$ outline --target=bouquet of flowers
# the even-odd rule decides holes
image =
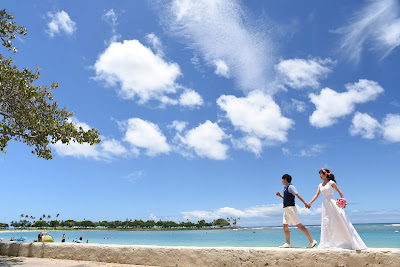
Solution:
[[[345,198],[341,198],[337,199],[336,203],[339,208],[345,208],[347,204],[347,202]]]

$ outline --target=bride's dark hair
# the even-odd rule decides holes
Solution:
[[[331,180],[335,182],[336,183],[337,183],[335,179],[335,177],[332,172],[327,169],[322,168],[319,172],[320,173],[326,174],[329,181],[331,181]]]

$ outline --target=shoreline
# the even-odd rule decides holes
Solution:
[[[110,228],[104,229],[84,228],[80,228],[72,229],[74,228],[58,229],[17,229],[13,230],[5,229],[0,229],[0,233],[10,233],[35,232],[39,232],[60,231],[182,231],[203,230],[225,230],[225,229],[229,230],[236,229],[240,229],[244,227],[224,227],[222,228],[165,228],[143,229],[130,229],[118,228],[112,229],[114,228],[108,229]]]
[[[0,243],[0,255],[7,256],[72,260],[126,264],[158,266],[261,266],[305,266],[310,267],[319,266],[400,266],[400,248],[370,248],[360,251],[341,249],[320,249],[292,248],[288,249],[265,247],[212,247],[208,248],[200,247],[171,247],[165,246],[119,245],[82,244],[64,243],[23,243],[12,242],[8,243]]]

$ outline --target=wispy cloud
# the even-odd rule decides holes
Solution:
[[[117,33],[117,27],[118,23],[117,20],[118,18],[114,10],[112,9],[110,9],[103,14],[102,18],[105,22],[109,24],[111,28],[112,34],[111,38],[106,43],[107,46],[113,42],[116,42],[121,36],[121,35]]]
[[[368,3],[359,11],[355,14],[347,25],[334,31],[336,33],[342,34],[341,48],[345,51],[348,58],[356,62],[360,62],[361,54],[364,48],[368,48],[372,50],[378,50],[383,54],[383,58],[390,54],[391,51],[400,45],[400,5],[398,0],[375,0],[366,2]]]
[[[145,175],[146,177],[146,172],[142,170],[138,170],[140,171],[135,171],[130,173],[124,177],[124,179],[132,183],[135,183],[142,179]]]
[[[293,99],[291,99],[291,102],[290,107],[294,109],[298,112],[304,112],[306,110],[307,106],[305,102],[299,100]]]
[[[52,39],[53,38],[58,34],[64,33],[67,35],[72,35],[77,29],[76,22],[72,21],[67,12],[63,11],[57,12],[49,12],[47,13],[48,17],[52,20],[47,24],[48,28],[46,31],[49,35]]]
[[[240,89],[247,91],[256,89],[265,90],[273,79],[274,46],[271,41],[271,37],[266,35],[267,31],[263,25],[256,23],[241,5],[239,1],[233,0],[208,1],[204,0],[176,0],[171,3],[162,5],[159,9],[165,25],[169,32],[183,39],[189,44],[189,48],[193,49],[196,54],[202,56],[205,62],[210,66],[214,68],[217,75],[228,77],[233,77]]]
[[[299,150],[298,152],[292,152],[294,151],[288,148],[282,148],[282,152],[283,154],[288,156],[305,157],[314,157],[320,155],[324,150],[324,145],[315,144]]]
[[[311,125],[319,128],[328,127],[336,123],[338,119],[353,112],[356,104],[365,103],[376,99],[378,95],[384,92],[384,90],[377,82],[363,79],[360,79],[359,82],[345,85],[347,92],[339,93],[329,88],[322,89],[319,95],[312,93],[309,96],[310,100],[316,107],[316,109],[309,118]]]

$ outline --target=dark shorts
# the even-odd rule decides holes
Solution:
[[[65,238],[64,240],[63,238],[61,242],[65,242]]]

